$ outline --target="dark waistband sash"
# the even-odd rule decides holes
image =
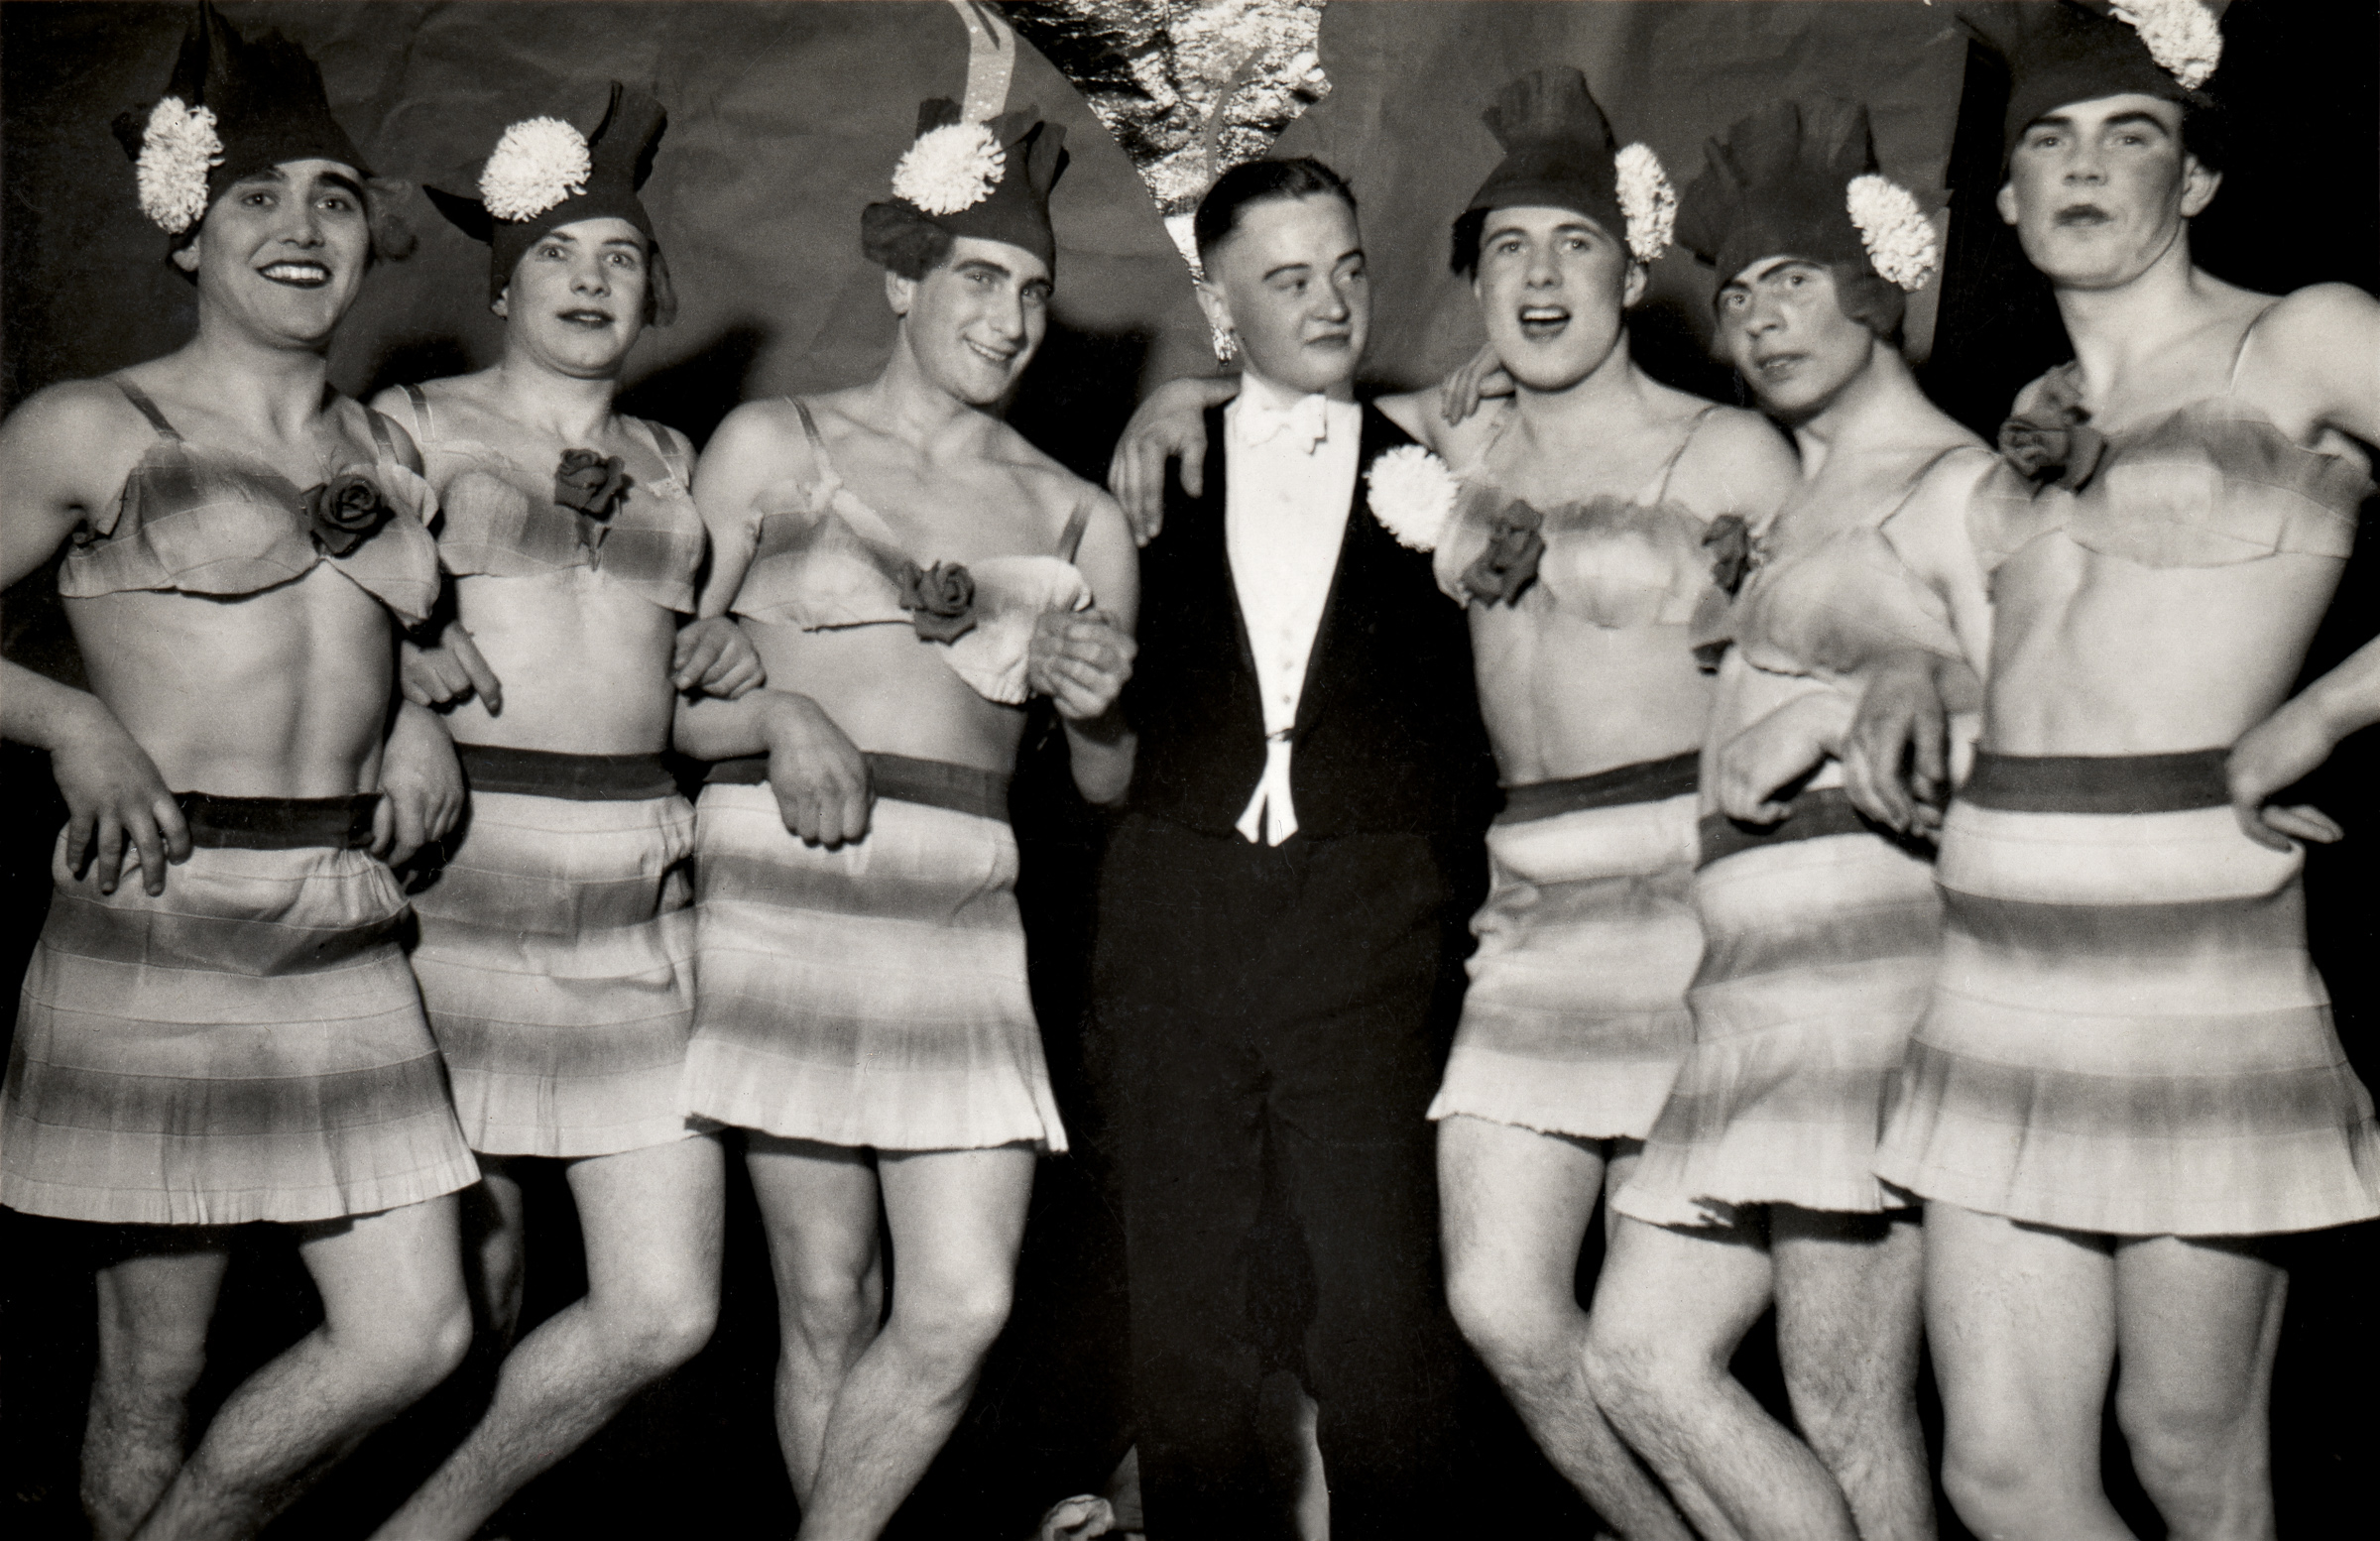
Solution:
[[[1797,841],[1847,834],[1875,834],[1897,844],[1906,844],[1903,838],[1859,812],[1842,787],[1833,787],[1805,792],[1796,798],[1786,819],[1766,827],[1741,823],[1723,814],[1707,814],[1699,821],[1699,869],[1743,852],[1778,846]]]
[[[661,754],[587,755],[458,743],[455,750],[466,777],[473,791],[532,795],[579,801],[638,801],[673,795],[678,789]]]
[[[875,795],[1008,823],[1010,776],[1004,772],[891,754],[864,752]],[[755,785],[768,781],[768,760],[766,755],[720,761],[712,765],[704,780],[712,784]]]
[[[362,849],[371,846],[379,792],[315,798],[223,796],[198,792],[175,793],[194,846],[219,849],[283,850],[311,848]]]
[[[1504,804],[1493,820],[1498,824],[1517,824],[1585,810],[1658,801],[1697,791],[1699,783],[1699,752],[1691,752],[1661,760],[1624,765],[1589,775],[1536,782],[1503,789]]]
[[[2228,749],[2131,756],[2010,756],[1978,751],[1970,773],[1958,792],[1958,798],[1979,807],[2005,811],[2094,814],[2135,814],[2189,811],[2224,805],[2229,799],[2226,771]]]

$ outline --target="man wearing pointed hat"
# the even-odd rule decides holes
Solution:
[[[2108,8],[2062,3],[1967,12],[2013,77],[1998,210],[2053,287],[2077,356],[2021,393],[2001,447],[2042,489],[2021,516],[1979,523],[1975,547],[1992,578],[1995,621],[1979,754],[1944,820],[1940,865],[1949,930],[1936,998],[1913,1042],[1877,1172],[1926,1198],[1928,1329],[1947,1411],[1946,1487],[1972,1530],[2007,1537],[2127,1537],[2099,1482],[2100,1423],[2108,1381],[2137,1476],[2175,1536],[2272,1534],[2267,1406],[2287,1278],[2261,1240],[2380,1215],[2380,1145],[2370,1098],[2347,1064],[2306,948],[2300,841],[2339,838],[2327,816],[2281,800],[2344,733],[2374,719],[2373,648],[2288,698],[2350,550],[2380,424],[2380,303],[2350,287],[2323,284],[2278,298],[2240,291],[2193,265],[2189,230],[2221,185],[2206,88],[2222,52],[2215,16],[2198,0],[2138,0]]]
[[[9,529],[5,581],[17,582],[62,546],[59,585],[93,687],[77,690],[7,664],[0,729],[49,750],[70,820],[59,843],[49,920],[27,978],[0,1119],[0,1200],[21,1211],[112,1226],[98,1277],[98,1367],[83,1447],[82,1498],[97,1536],[250,1536],[365,1436],[451,1371],[470,1336],[452,1195],[477,1179],[397,936],[407,905],[386,864],[451,824],[461,793],[443,732],[428,713],[397,700],[393,663],[399,630],[425,617],[438,590],[430,493],[404,430],[328,389],[324,354],[373,261],[407,248],[358,153],[328,111],[317,66],[279,35],[248,42],[202,6],[162,101],[121,121],[142,212],[171,236],[171,263],[196,285],[197,335],[178,351],[104,379],[45,389],[0,427],[0,501]],[[324,1305],[322,1323],[232,1391],[185,1460],[186,1397],[199,1377],[232,1226],[259,1221],[288,1226]]]
[[[973,122],[942,99],[925,102],[888,198],[864,211],[860,239],[898,323],[890,359],[872,382],[827,395],[747,403],[724,420],[705,451],[696,487],[715,551],[700,610],[738,618],[766,663],[770,688],[681,712],[679,748],[714,763],[697,808],[697,1004],[684,1106],[696,1119],[741,1127],[777,1287],[781,1348],[776,1379],[777,1432],[807,1539],[878,1535],[951,1433],[1006,1317],[1037,1154],[1066,1148],[1027,989],[1007,787],[1034,696],[1052,698],[1084,797],[1110,803],[1124,791],[1133,749],[1115,704],[1132,664],[1137,578],[1131,539],[1113,501],[1034,448],[998,415],[1043,340],[1057,257],[1047,198],[1064,166],[1063,131],[1028,108]]]
[[[647,322],[666,322],[675,300],[640,190],[666,122],[660,104],[614,81],[605,118],[590,135],[549,116],[506,128],[468,194],[426,189],[448,219],[490,248],[490,305],[506,322],[503,359],[486,372],[389,391],[375,404],[410,427],[440,500],[439,555],[455,592],[441,642],[415,663],[410,689],[444,703],[473,799],[468,827],[441,847],[415,898],[420,930],[412,955],[466,1135],[486,1174],[475,1245],[487,1317],[508,1341],[521,1306],[525,1246],[519,1162],[563,1160],[586,1252],[587,1294],[547,1319],[505,1357],[492,1402],[465,1440],[384,1527],[396,1538],[468,1537],[517,1489],[575,1449],[636,1393],[691,1358],[708,1338],[716,1309],[724,1180],[718,1141],[687,1126],[679,1088],[694,1006],[690,861],[694,818],[663,758],[679,692],[739,693],[759,682],[759,662],[730,620],[692,621],[707,539],[691,494],[692,450],[675,430],[614,412],[623,368]]]
[[[1877,660],[1899,661],[1904,648],[1960,671],[1988,633],[1988,602],[1964,550],[1965,522],[1978,485],[2024,496],[1984,444],[1926,401],[1899,349],[1905,301],[1939,267],[1939,240],[1912,193],[1879,174],[1864,106],[1819,96],[1763,106],[1716,138],[1679,207],[1680,243],[1718,271],[1714,345],[1803,452],[1791,492],[1734,571],[1701,774],[1704,812],[1691,896],[1706,944],[1690,993],[1694,1037],[1632,1177],[1612,1198],[1615,1226],[1587,1328],[1587,1376],[1615,1425],[1663,1476],[1703,1533],[1777,1538],[1933,1535],[1932,1485],[1918,1403],[1922,1236],[1913,1200],[1873,1178],[1875,1136],[1911,1031],[1928,1001],[1942,928],[1933,873],[1924,850],[1859,817],[1846,792],[1843,737]],[[1772,1306],[1792,1424],[1772,1417],[1731,1373],[1738,1345]]]

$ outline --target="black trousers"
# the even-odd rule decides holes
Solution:
[[[1458,1340],[1445,1307],[1439,1258],[1432,1127],[1425,1120],[1460,980],[1459,928],[1473,894],[1428,837],[1362,834],[1262,847],[1132,814],[1118,826],[1103,869],[1094,980],[1095,1045],[1125,1211],[1141,1482],[1152,1541],[1290,1536],[1286,1495],[1273,1489],[1255,1438],[1256,1388],[1269,1357],[1266,1328],[1251,1316],[1251,1276],[1280,1270],[1252,1248],[1269,1168],[1311,1257],[1315,1308],[1302,1345],[1306,1379],[1316,1399],[1337,1541],[1430,1533],[1449,1491]]]

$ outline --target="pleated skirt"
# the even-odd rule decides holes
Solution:
[[[568,765],[553,766],[547,791],[491,790],[488,785],[534,785],[541,778],[499,779],[482,771],[467,746],[464,763],[474,784],[468,822],[431,882],[414,896],[420,931],[412,957],[433,1030],[449,1069],[457,1115],[472,1149],[491,1154],[571,1157],[611,1154],[676,1140],[690,1133],[679,1096],[695,999],[691,864],[695,815],[654,757],[538,756],[536,762],[651,761],[642,778],[570,775]]]
[[[455,1122],[440,1061],[397,936],[408,905],[387,866],[361,849],[198,846],[153,898],[134,870],[111,895],[65,869],[62,835],[52,865],[56,894],[25,983],[0,1112],[0,1203],[27,1213],[97,1222],[186,1226],[318,1221],[385,1211],[463,1189],[480,1175]],[[210,799],[217,804],[265,803],[266,799]]]
[[[2306,944],[2301,852],[2274,852],[2245,838],[2224,801],[2221,751],[2200,755],[2028,761],[1985,755],[1945,821],[1940,868],[1948,918],[1943,965],[1932,1007],[1913,1043],[1878,1168],[1885,1178],[1930,1198],[2026,1222],[2108,1235],[2248,1235],[2321,1229],[2380,1215],[2380,1151],[2371,1099],[2346,1062]]]
[[[1463,1115],[1546,1132],[1590,1138],[1645,1137],[1691,1040],[1685,996],[1704,943],[1688,895],[1696,847],[1696,798],[1692,788],[1692,757],[1683,757],[1685,790],[1666,797],[1500,820],[1488,833],[1491,892],[1471,925],[1478,939],[1458,1032],[1430,1119]]]
[[[1005,818],[890,796],[883,771],[866,837],[835,850],[806,846],[786,829],[768,785],[706,784],[698,803],[696,933],[699,991],[683,1103],[701,1121],[837,1145],[904,1150],[985,1148],[1023,1141],[1054,1152],[1066,1149],[1026,983],[1024,937],[1014,894],[1017,846]]]
[[[1729,1223],[1740,1206],[1781,1203],[1821,1211],[1873,1213],[1910,1204],[1873,1176],[1874,1153],[1911,1032],[1928,1005],[1940,946],[1940,906],[1930,863],[1861,825],[1840,788],[1805,793],[1793,816],[1767,839],[1727,839],[1726,820],[1706,821],[1708,864],[1697,873],[1693,896],[1706,938],[1703,962],[1690,994],[1695,1038],[1633,1176],[1613,1201],[1618,1212],[1656,1225],[1687,1226]]]

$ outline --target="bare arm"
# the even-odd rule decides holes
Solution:
[[[1026,674],[1036,691],[1052,695],[1068,736],[1072,773],[1080,794],[1097,805],[1120,802],[1129,788],[1137,742],[1121,710],[1121,697],[1137,652],[1134,640],[1138,593],[1138,558],[1123,513],[1114,500],[1086,489],[1096,501],[1076,559],[1095,595],[1098,609],[1068,614],[1049,613],[1038,619]]]
[[[804,841],[834,847],[865,835],[873,802],[866,766],[860,751],[826,712],[806,695],[765,688],[731,700],[705,696],[679,697],[675,712],[672,743],[679,752],[697,760],[714,761],[765,754],[770,762],[769,780],[786,828]]]
[[[1238,375],[1211,378],[1189,377],[1166,382],[1141,403],[1128,423],[1111,460],[1108,484],[1121,506],[1134,540],[1143,545],[1161,531],[1164,507],[1164,470],[1167,459],[1179,458],[1181,486],[1190,497],[1201,497],[1207,442],[1204,417],[1205,411],[1233,400],[1241,389]]]
[[[1980,444],[1972,455],[1956,455],[1941,461],[1886,524],[1882,533],[1916,580],[1922,582],[1944,603],[1963,657],[1951,658],[1913,647],[1873,657],[1858,673],[1863,686],[1857,718],[1847,735],[1844,756],[1846,789],[1861,812],[1905,834],[1937,829],[1952,790],[1949,714],[1981,709],[1981,682],[1990,658],[1991,618],[1986,579],[1968,530],[1973,501],[2014,481],[2014,473]]]
[[[803,440],[797,423],[787,424],[794,413],[790,404],[771,401],[745,404],[722,420],[701,457],[696,473],[695,502],[709,534],[711,559],[696,610],[700,619],[728,614],[750,565],[762,496],[796,473],[795,446]]]
[[[163,892],[168,863],[186,860],[190,847],[186,823],[151,758],[99,698],[10,662],[0,662],[0,735],[50,751],[53,772],[68,810],[66,861],[77,874],[94,861],[101,892],[113,892],[128,849],[136,854],[148,892]],[[111,388],[95,381],[43,390],[0,426],[0,587],[14,586],[46,563],[84,519],[113,502],[138,454],[132,411]]]

